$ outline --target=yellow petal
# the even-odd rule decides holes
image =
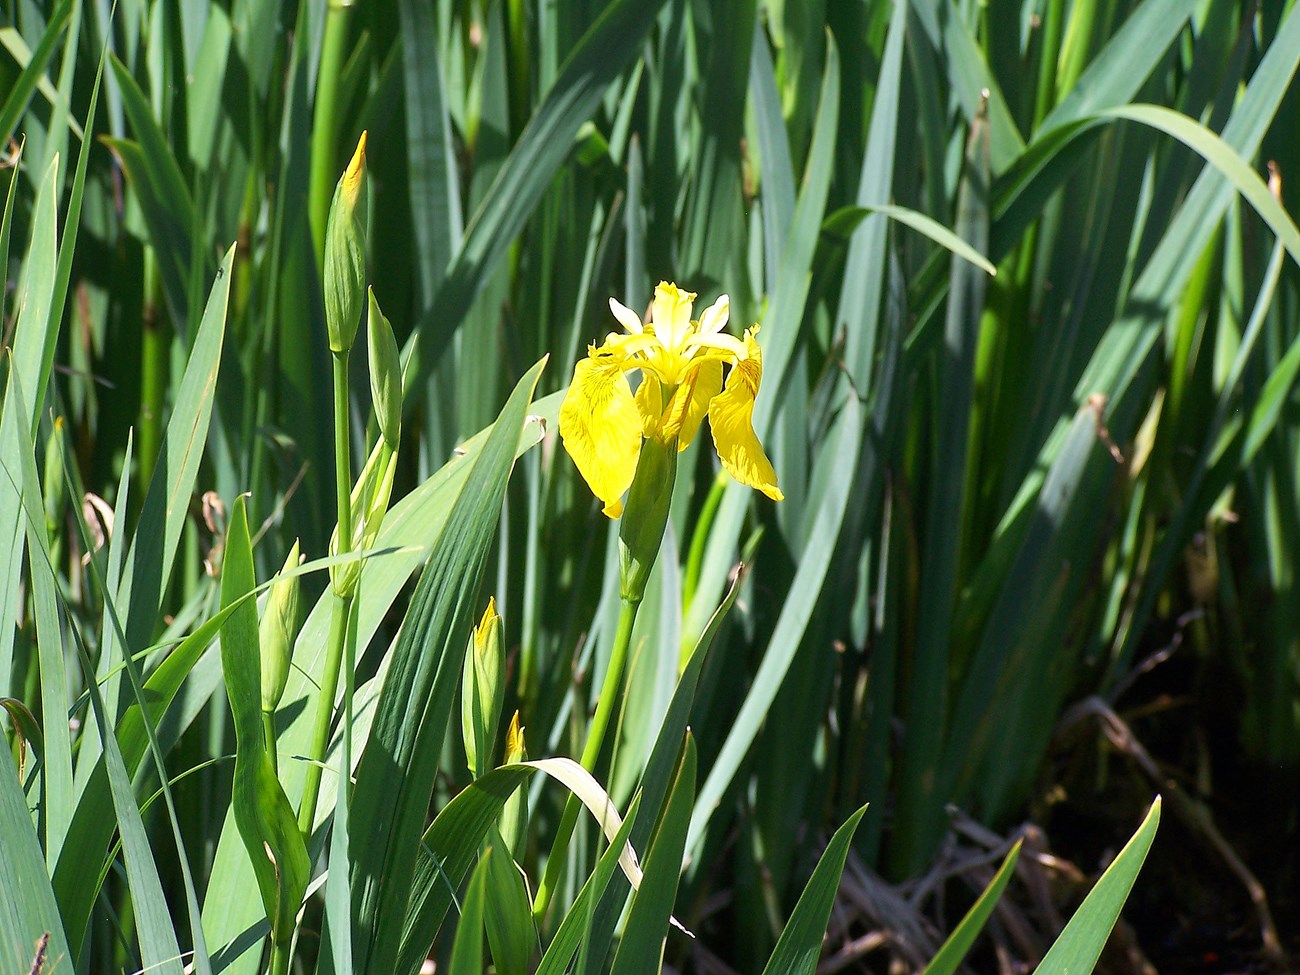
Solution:
[[[693,302],[697,294],[680,290],[675,284],[662,281],[656,287],[652,308],[652,317],[655,333],[669,350],[675,351],[680,348],[690,328],[690,316]]]
[[[679,396],[689,392],[689,398],[678,435],[678,450],[684,450],[693,441],[705,416],[708,412],[709,404],[722,391],[722,363],[717,360],[705,360],[694,369],[694,382],[685,384],[679,390]]]
[[[775,472],[758,439],[752,425],[754,403],[761,379],[761,352],[751,333],[747,332],[744,338],[748,356],[734,365],[726,380],[725,389],[710,401],[708,412],[714,442],[724,468],[737,480],[759,490],[774,500],[783,500],[783,495],[777,486]]]
[[[615,357],[593,349],[593,354],[576,364],[574,376],[560,409],[559,424],[563,444],[594,494],[604,503],[604,511],[612,519],[622,511],[621,496],[632,482],[640,449],[642,433],[640,415],[627,380]]]
[[[653,436],[659,424],[663,410],[662,387],[657,377],[651,371],[643,370],[642,379],[635,396],[636,405],[641,417],[643,436]]]

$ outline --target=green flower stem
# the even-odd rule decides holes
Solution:
[[[273,769],[278,777],[278,759],[274,712],[263,710],[261,713],[262,719],[264,743]]]
[[[334,711],[334,704],[346,641],[347,622],[353,597],[335,593],[331,609],[331,627],[313,727],[298,825],[305,841],[309,841],[314,821],[324,758]],[[333,353],[334,407],[334,428],[338,517],[337,553],[342,555],[350,551],[352,538],[350,456],[350,439],[348,417],[348,353]],[[345,710],[351,703],[345,701]]]
[[[288,975],[290,964],[290,942],[286,940],[281,942],[274,942],[272,948],[270,970],[270,975]]]
[[[623,598],[621,602],[617,628],[608,666],[580,760],[582,767],[590,772],[594,771],[616,703],[621,698],[623,677],[634,625],[640,601]],[[552,849],[533,904],[534,919],[540,924],[545,915],[551,897],[559,880],[567,850],[581,805],[578,799],[571,794],[566,803]]]
[[[144,248],[141,365],[141,396],[140,415],[137,430],[137,451],[139,482],[143,489],[149,484],[158,456],[162,439],[164,403],[167,384],[168,341],[162,316],[161,284],[156,252],[151,246]]]
[[[310,207],[309,216],[314,247],[318,262],[322,259],[328,214],[338,167],[335,154],[337,142],[339,85],[346,53],[345,46],[353,4],[332,0],[327,7],[321,56],[317,75],[318,79],[313,121],[309,194]]]

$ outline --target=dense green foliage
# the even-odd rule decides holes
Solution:
[[[1300,233],[1280,202],[1296,161],[1300,14],[1280,0],[912,0],[911,4],[844,0],[363,0],[351,6],[287,0],[0,0],[0,136],[8,139],[0,265],[4,269],[0,508],[0,690],[17,778],[0,767],[0,950],[6,970],[24,970],[46,931],[50,971],[174,971],[260,970],[410,972],[432,950],[450,971],[657,971],[659,947],[678,970],[813,972],[846,859],[897,884],[924,873],[948,836],[950,806],[1001,832],[1045,792],[1054,732],[1072,703],[1118,704],[1170,636],[1185,646],[1234,754],[1288,778],[1300,765],[1300,437],[1296,425]],[[619,523],[605,517],[555,435],[561,398],[586,347],[616,328],[610,296],[641,312],[661,279],[730,304],[733,333],[759,322],[764,376],[752,419],[785,493],[777,504],[723,474],[706,435],[679,454],[666,531],[638,613],[620,608]],[[259,710],[257,603],[298,538],[304,621],[282,697]],[[1155,811],[1055,945],[1044,972],[1091,968],[1154,836]],[[335,270],[325,258],[337,183],[365,131],[367,177]],[[626,819],[597,828],[573,764],[530,764],[505,729],[517,711],[531,758],[580,757]],[[979,901],[930,970],[953,971],[993,906]],[[503,621],[493,656],[470,637],[491,594]],[[363,323],[350,356],[329,347],[326,314]],[[617,860],[625,838],[643,858],[632,902]],[[1122,816],[1130,832],[1163,782],[1148,779]],[[381,320],[395,332],[406,374],[399,425],[394,360]]]

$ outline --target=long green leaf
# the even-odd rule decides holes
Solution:
[[[163,450],[165,462],[158,467],[147,494],[128,561],[117,594],[117,605],[125,617],[126,647],[150,645],[164,586],[170,573],[202,455],[213,405],[213,391],[221,355],[234,249],[225,255],[177,395]],[[106,806],[105,780],[100,779],[98,789],[90,787],[102,758],[97,741],[83,740],[78,761],[79,802],[69,833],[68,853],[61,857],[53,879],[71,939],[79,944],[97,891],[85,880],[86,859],[96,861],[106,852],[113,825]],[[146,749],[142,723],[132,727],[141,736],[125,744],[126,755],[137,749],[127,768],[132,775]],[[104,672],[121,659],[122,647],[113,654],[105,653],[101,662]],[[118,641],[110,626],[106,625],[107,643],[114,647]],[[179,682],[187,668],[168,671]]]
[[[74,0],[61,0],[46,25],[45,31],[34,53],[12,86],[0,107],[0,144],[7,144],[13,135],[39,81],[44,78],[45,69],[71,16]]]
[[[470,476],[475,488],[459,495],[415,592],[391,660],[369,742],[359,762],[352,820],[354,908],[358,970],[391,971],[396,958],[420,839],[462,663],[465,640],[473,624],[477,594],[527,410],[544,362],[537,363],[519,382],[495,424]]]
[[[991,881],[946,940],[921,975],[954,975],[965,956],[994,909],[1011,878],[1020,852],[1021,842],[1017,841],[1004,859],[1002,864]]]
[[[1083,975],[1092,971],[1135,881],[1155,836],[1160,817],[1161,800],[1158,796],[1138,829],[1106,870],[1070,920],[1036,970],[1041,975]]]
[[[811,975],[815,972],[832,906],[837,892],[853,834],[866,810],[865,806],[853,814],[834,834],[799,899],[764,969],[764,975]]]
[[[614,959],[612,975],[656,975],[661,969],[661,950],[677,892],[694,794],[696,759],[693,737],[687,732],[680,763],[661,822],[647,853],[644,877],[632,903],[622,939]]]
[[[267,918],[271,921],[273,938],[287,945],[310,877],[310,865],[294,813],[277,779],[267,748],[261,724],[261,672],[258,618],[255,602],[246,598],[257,586],[244,497],[238,496],[232,508],[222,566],[221,604],[224,609],[243,599],[221,628],[221,655],[227,695],[234,718],[236,745],[232,808],[257,880]]]
[[[664,0],[616,0],[608,5],[573,50],[543,101],[538,107],[472,219],[429,313],[421,319],[419,348],[407,347],[410,388],[421,388],[498,261],[531,214],[556,171],[567,156],[579,127],[590,118],[606,89],[638,51]],[[408,411],[419,397],[406,398]]]

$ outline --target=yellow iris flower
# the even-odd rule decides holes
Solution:
[[[724,294],[695,321],[690,318],[695,295],[665,281],[656,287],[650,323],[644,324],[635,312],[611,298],[610,309],[627,334],[609,333],[601,346],[589,345],[587,357],[579,361],[559,413],[560,432],[565,447],[594,494],[604,503],[604,514],[616,519],[622,512],[622,496],[633,482],[643,437],[652,437],[683,450],[692,442],[706,414],[721,463],[734,478],[776,500],[783,499],[774,470],[753,429],[752,415],[762,373],[761,349],[755,339],[758,325],[746,330],[742,340],[723,331],[729,315],[729,298]],[[626,373],[639,370],[642,378],[634,396]],[[723,366],[730,366],[724,385]]]

